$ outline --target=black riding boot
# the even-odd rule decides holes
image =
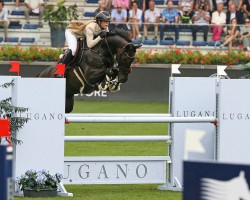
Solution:
[[[61,64],[65,64],[65,68],[66,68],[68,64],[69,64],[73,57],[71,49],[68,49],[65,53],[64,57],[58,62]]]

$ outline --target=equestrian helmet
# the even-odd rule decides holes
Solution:
[[[110,13],[106,11],[103,11],[99,12],[96,16],[96,22],[98,23],[102,21],[104,21],[109,22],[111,18],[110,14],[108,14]]]

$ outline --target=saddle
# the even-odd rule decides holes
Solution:
[[[77,49],[75,54],[73,58],[67,66],[66,70],[68,68],[72,68],[76,65],[78,64],[82,61],[84,52],[85,50],[90,49],[87,46],[85,38],[78,38],[77,41]],[[67,50],[68,49],[64,50],[67,51]]]

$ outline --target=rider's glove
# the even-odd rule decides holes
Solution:
[[[102,39],[106,37],[107,34],[106,31],[101,31],[99,35]]]

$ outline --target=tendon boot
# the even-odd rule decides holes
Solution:
[[[95,84],[94,89],[98,91],[104,91],[108,89],[110,85],[110,78],[107,74],[106,76],[102,82],[100,83]]]

